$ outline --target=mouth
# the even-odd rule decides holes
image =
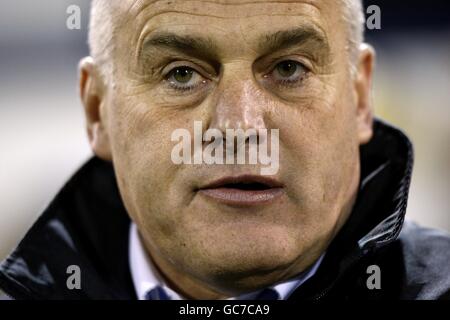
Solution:
[[[274,179],[262,176],[252,175],[241,175],[243,176],[230,177],[226,177],[215,181],[197,190],[199,193],[214,201],[232,206],[254,206],[268,204],[274,201],[284,194],[283,187],[281,183]]]

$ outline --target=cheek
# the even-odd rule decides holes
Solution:
[[[334,206],[341,206],[344,201],[343,195],[356,174],[355,167],[358,156],[358,147],[355,117],[351,111],[351,106],[348,101],[337,100],[332,103],[327,103],[317,100],[302,108],[284,108],[285,112],[277,120],[283,128],[280,132],[281,149],[283,153],[281,157],[286,164],[284,173],[292,187],[291,191],[295,202],[307,211],[323,209],[329,211]],[[282,119],[293,119],[288,121]]]
[[[327,243],[346,219],[349,209],[348,205],[352,198],[359,178],[359,171],[357,171],[358,149],[355,130],[351,122],[346,117],[328,116],[311,113],[308,117],[305,112],[304,118],[294,127],[290,139],[286,143],[287,160],[289,169],[286,174],[288,177],[292,192],[291,196],[298,209],[298,212],[302,212],[302,222],[301,227],[305,237],[300,243],[314,243],[319,246]]]
[[[141,219],[145,216],[159,210],[169,193],[170,186],[174,178],[177,168],[172,162],[170,157],[173,146],[171,140],[172,127],[181,126],[168,115],[164,116],[156,111],[155,107],[145,103],[137,102],[139,97],[124,99],[119,97],[112,107],[114,111],[110,116],[111,138],[110,136],[113,153],[113,160],[121,194],[128,211],[132,217]],[[149,209],[151,203],[151,212]]]

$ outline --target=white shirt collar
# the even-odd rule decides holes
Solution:
[[[151,290],[157,286],[161,286],[172,299],[173,300],[183,300],[184,298],[168,287],[163,278],[149,257],[142,243],[135,223],[131,223],[129,238],[129,260],[131,273],[134,286],[137,296],[139,300],[146,300],[146,294]]]
[[[170,288],[152,262],[145,250],[139,235],[137,227],[135,223],[131,223],[129,237],[129,263],[133,282],[136,293],[139,300],[145,300],[148,292],[158,286],[162,287],[172,300],[184,300],[185,298]],[[287,299],[298,287],[315,274],[322,261],[325,254],[323,254],[315,263],[313,266],[299,276],[291,280],[269,287],[278,292],[282,300]],[[252,293],[246,294],[230,299],[237,300],[252,300],[260,291]]]

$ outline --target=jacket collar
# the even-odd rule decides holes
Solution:
[[[0,287],[15,299],[136,299],[128,263],[128,236],[130,221],[119,194],[112,165],[95,157],[90,160],[69,180],[12,253],[0,266]],[[408,138],[399,130],[377,119],[374,125],[374,138],[366,145],[361,147],[361,172],[360,189],[351,215],[328,249],[324,260],[315,278],[314,286],[305,284],[294,297],[313,297],[320,298],[349,267],[365,254],[388,244],[397,238],[403,225],[413,164],[413,148]],[[80,266],[82,281],[82,290],[68,290],[66,284],[68,277],[67,268],[71,265]]]
[[[404,222],[412,173],[414,156],[413,146],[407,136],[400,130],[378,119],[374,122],[374,136],[370,142],[360,148],[361,164],[361,175],[359,191],[351,214],[346,223],[334,239],[328,249],[324,260],[315,277],[292,295],[290,299],[306,299],[319,300],[325,297],[338,282],[351,271],[352,267],[364,257],[392,243],[398,238]]]

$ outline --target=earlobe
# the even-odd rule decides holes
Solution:
[[[360,144],[365,144],[369,142],[373,135],[373,113],[372,90],[373,73],[375,62],[375,50],[369,44],[361,44],[359,51],[359,60],[357,70],[356,79],[357,107],[357,116],[359,140]]]
[[[103,117],[102,108],[104,104],[104,95],[101,77],[98,75],[94,61],[91,57],[84,57],[79,64],[79,92],[82,104],[83,104],[86,118],[88,138],[93,152],[99,157],[105,160],[109,161],[112,159],[108,133],[106,129],[104,115]]]

